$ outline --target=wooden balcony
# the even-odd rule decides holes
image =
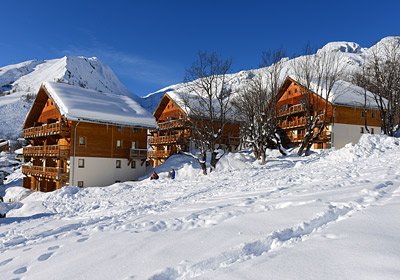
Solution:
[[[147,149],[130,149],[130,158],[147,158]]]
[[[68,177],[68,173],[63,173],[61,169],[56,167],[49,167],[37,166],[23,165],[22,168],[22,173],[26,175],[31,175],[33,176],[45,178],[57,180],[64,179],[65,181]]]
[[[176,119],[178,120],[174,120],[163,122],[158,123],[159,130],[167,130],[171,129],[182,128],[186,126],[187,126],[187,121],[184,119]]]
[[[38,146],[24,147],[23,150],[23,155],[26,156],[37,156],[50,157],[67,158],[69,157],[70,147],[67,145],[49,145],[45,146]]]
[[[177,144],[181,137],[180,135],[170,135],[168,136],[162,136],[154,137],[149,139],[149,144],[152,145],[156,145],[173,144]]]
[[[148,154],[148,158],[153,159],[168,158],[172,153],[172,151],[166,150],[168,151],[162,150],[157,150],[155,151],[149,151]]]
[[[286,116],[289,115],[298,113],[305,112],[305,106],[301,104],[297,104],[290,107],[286,110],[279,112],[278,113],[278,117]]]
[[[65,124],[61,122],[56,122],[58,123],[46,124],[36,127],[32,127],[25,129],[24,130],[24,138],[28,139],[38,137],[46,137],[52,135],[60,135],[58,134],[65,136],[65,135],[69,135],[70,131],[70,128]]]
[[[299,118],[293,121],[280,121],[278,122],[278,126],[283,129],[287,129],[298,128],[306,126],[306,118],[304,117],[300,118]]]

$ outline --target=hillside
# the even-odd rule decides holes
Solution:
[[[62,57],[64,58],[40,61],[34,60],[25,62],[0,68],[0,119],[2,120],[0,128],[0,138],[16,138],[22,132],[22,125],[26,115],[41,84],[47,81],[61,81],[69,84],[99,91],[132,96],[128,89],[122,84],[110,68],[96,58],[76,57]]]
[[[381,40],[369,48],[362,47],[358,44],[353,42],[332,42],[327,44],[317,51],[317,53],[322,52],[339,52],[341,61],[346,67],[347,78],[351,80],[351,74],[361,66],[367,57],[371,57],[372,51],[377,51],[378,53],[382,53],[383,46],[389,44],[400,45],[400,37],[386,37]],[[146,108],[151,112],[153,112],[157,106],[161,98],[165,93],[172,92],[185,92],[185,83],[178,83],[180,84],[171,85],[153,93],[151,93],[143,97],[142,106]],[[229,75],[227,78],[232,89],[236,91],[243,85],[245,81],[256,74],[265,72],[266,68],[260,68],[258,69],[254,69],[243,71]],[[291,65],[294,60],[299,60],[305,58],[302,56],[291,59],[287,59],[284,63],[284,69],[282,72],[284,76],[281,77],[282,81],[286,75],[291,75]]]
[[[267,165],[260,166],[249,152],[229,154],[222,158],[216,172],[203,177],[198,166],[192,166],[189,158],[177,155],[158,168],[160,180],[118,183],[105,188],[88,188],[66,187],[51,193],[34,193],[18,202],[6,204],[9,209],[7,218],[0,220],[0,274],[3,279],[25,278],[30,279],[232,279],[299,279],[334,279],[398,279],[400,263],[400,225],[398,221],[400,200],[399,139],[378,135],[364,135],[358,144],[350,144],[339,150],[325,150],[307,157],[299,157],[294,153],[284,158],[274,151],[269,151]],[[19,188],[7,188],[5,199],[26,197],[26,193]],[[177,171],[176,180],[167,179],[167,171],[174,167]],[[5,188],[16,185],[17,176],[9,176]]]

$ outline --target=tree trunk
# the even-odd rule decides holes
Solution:
[[[260,161],[261,159],[260,164],[262,165],[266,164],[266,154],[265,149],[261,149],[260,152]]]
[[[204,153],[201,153],[201,159],[199,161],[200,166],[203,172],[203,175],[207,175],[206,159],[206,152],[202,152]]]

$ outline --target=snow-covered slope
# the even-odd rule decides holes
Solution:
[[[395,44],[400,45],[400,37],[386,37],[374,45],[369,48],[362,48],[359,44],[352,42],[332,42],[327,44],[317,51],[317,53],[322,52],[332,52],[339,53],[341,61],[341,63],[345,64],[348,78],[349,80],[351,77],[351,73],[363,64],[365,60],[365,58],[371,55],[373,51],[380,53],[384,47],[384,45],[391,44]],[[153,112],[157,106],[162,96],[166,93],[178,93],[187,91],[187,86],[183,83],[169,86],[143,97],[142,106]],[[257,73],[261,73],[265,72],[266,68],[261,68],[259,69],[253,69],[236,73],[229,76],[229,82],[233,90],[236,91],[244,84],[245,80]],[[301,56],[293,59],[287,59],[284,63],[284,69],[282,79],[284,79],[286,75],[293,75],[290,71],[290,67],[294,60],[304,59]],[[342,99],[346,99],[344,96]]]
[[[268,153],[268,162],[263,167],[257,164],[250,153],[229,154],[221,159],[218,172],[203,176],[199,167],[190,165],[191,158],[176,155],[158,168],[160,179],[120,183],[101,188],[88,188],[66,187],[51,193],[34,193],[19,202],[7,204],[9,217],[0,221],[0,279],[26,278],[32,279],[291,279],[399,279],[400,255],[400,206],[400,139],[377,135],[364,135],[358,144],[350,144],[339,150],[326,150],[308,157],[298,157],[295,153],[285,158],[274,152]],[[11,187],[6,193],[6,198],[23,198],[25,194]],[[177,170],[176,180],[167,179],[167,171],[173,167]]]
[[[62,57],[64,58],[40,61],[33,60],[0,68],[0,138],[15,138],[21,133],[23,121],[41,84],[47,81],[60,81],[85,88],[103,92],[132,96],[128,89],[122,84],[110,68],[106,65],[100,62],[97,58],[75,57]]]

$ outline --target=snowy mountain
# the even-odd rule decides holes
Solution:
[[[0,117],[1,121],[0,132],[0,138],[16,138],[21,134],[23,121],[32,104],[34,98],[42,82],[50,81],[59,81],[89,89],[110,93],[133,96],[128,89],[121,83],[110,67],[104,64],[96,58],[76,57],[64,57],[59,59],[45,60],[33,60],[7,66],[0,68]]]
[[[48,81],[61,81],[69,84],[99,91],[131,96],[152,114],[164,93],[185,91],[185,83],[174,84],[140,98],[131,93],[121,82],[108,66],[100,62],[97,58],[75,57],[64,57],[59,59],[45,60],[32,60],[0,68],[0,138],[16,138],[21,134],[23,122],[41,83]],[[366,58],[374,51],[380,52],[385,44],[400,44],[400,37],[386,37],[369,48],[365,48],[354,42],[331,42],[322,47],[318,52],[340,52],[342,63],[346,63],[349,79],[351,73],[363,64]],[[233,90],[239,90],[246,80],[258,73],[264,72],[267,68],[260,68],[242,71],[230,75],[229,80]],[[285,60],[285,67],[289,74],[290,64],[295,60],[304,58],[300,57]]]
[[[393,36],[391,37],[385,37],[374,45],[369,48],[365,48],[354,42],[330,42],[317,51],[317,53],[324,52],[330,52],[335,53],[339,52],[340,56],[341,62],[346,65],[346,70],[348,74],[348,78],[350,79],[351,73],[361,66],[367,57],[371,56],[373,52],[377,52],[379,54],[385,45],[392,44],[400,45],[400,36]],[[149,110],[151,112],[153,112],[164,94],[170,92],[181,92],[185,91],[185,83],[178,83],[180,84],[171,85],[153,93],[148,94],[147,96],[143,97],[142,106]],[[244,84],[245,80],[253,76],[257,73],[265,72],[267,68],[260,68],[258,69],[253,69],[231,74],[229,78],[230,84],[234,91],[239,89]],[[287,59],[284,63],[284,73],[290,75],[290,65],[294,62],[292,61],[302,59],[305,57],[302,56],[291,59]],[[280,77],[283,79],[286,77]]]

